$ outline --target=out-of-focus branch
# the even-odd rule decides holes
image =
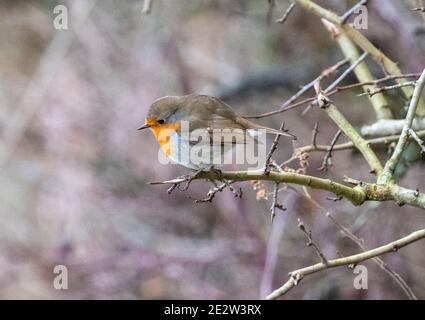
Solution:
[[[153,1],[155,0],[144,0],[142,8],[142,14],[146,14],[147,15],[151,12],[153,4]]]
[[[295,3],[291,3],[287,9],[284,13],[282,17],[276,20],[277,23],[281,23],[281,24],[285,23],[285,22],[288,18],[290,14],[295,7],[296,6]]]
[[[346,119],[333,103],[322,93],[318,90],[318,104],[326,111],[328,115],[335,123],[353,143],[356,147],[362,154],[373,172],[379,176],[382,171],[382,166],[378,158],[375,153],[368,144],[353,127],[350,122]]]
[[[294,0],[294,3],[308,11],[341,27],[341,28],[349,38],[365,51],[369,53],[376,62],[383,67],[383,68],[388,74],[398,76],[403,74],[395,62],[394,62],[378,49],[362,34],[359,31],[349,24],[344,24],[343,19],[333,12],[322,7],[310,0]],[[425,103],[421,100],[418,104],[417,115],[425,115]],[[410,99],[413,93],[413,89],[409,87],[403,87],[402,90],[407,99]],[[400,83],[407,82],[403,77],[396,80]]]
[[[415,87],[414,92],[412,98],[410,102],[403,129],[401,133],[400,138],[397,144],[391,157],[385,165],[382,174],[383,175],[379,175],[378,183],[383,184],[391,183],[393,180],[393,174],[400,159],[406,145],[408,141],[409,135],[409,130],[411,129],[412,125],[416,112],[422,91],[425,85],[425,69],[424,69]]]
[[[364,126],[361,129],[361,134],[364,136],[377,136],[396,135],[400,134],[404,126],[405,120],[403,119],[399,119],[395,120],[391,119],[385,120],[380,120],[370,125]],[[414,119],[411,128],[416,131],[420,131],[425,130],[425,117],[420,119]]]
[[[386,86],[377,88],[372,90],[368,89],[364,93],[357,95],[359,96],[363,96],[368,95],[366,96],[372,97],[377,94],[381,93],[385,91],[389,91],[392,90],[397,89],[408,86],[414,87],[416,83],[415,81],[409,81],[411,82],[407,82],[399,84]]]
[[[343,53],[352,63],[359,59],[360,54],[357,48],[349,37],[338,27],[331,23],[326,20],[322,20],[326,28],[330,32],[337,42]],[[377,94],[369,97],[371,103],[374,109],[377,119],[392,119],[393,117],[392,113],[388,106],[388,103],[383,94]],[[373,82],[374,78],[367,65],[365,62],[361,62],[354,70],[354,72],[359,82]],[[366,91],[375,91],[378,89],[376,85],[372,84],[373,85],[364,85],[363,88]]]
[[[394,252],[405,246],[425,238],[425,229],[421,229],[410,234],[410,235],[377,248],[366,251],[358,254],[331,260],[327,260],[326,264],[322,262],[300,269],[290,272],[290,279],[282,286],[274,291],[265,298],[269,300],[276,299],[283,295],[299,284],[300,281],[307,276],[321,271],[327,269],[342,266],[355,265],[363,261],[377,257],[387,253]]]

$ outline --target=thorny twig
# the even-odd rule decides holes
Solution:
[[[271,222],[273,223],[276,213],[276,208],[282,210],[282,211],[286,211],[287,209],[281,204],[279,204],[277,200],[279,191],[279,183],[275,183],[274,186],[272,201],[272,203],[270,209],[271,214],[270,215]]]
[[[332,140],[329,148],[325,155],[323,160],[322,165],[320,168],[317,169],[320,171],[327,171],[329,163],[332,157],[332,152],[335,145],[337,141],[342,133],[342,131],[340,128],[334,136]]]
[[[313,241],[312,234],[311,230],[307,230],[302,220],[300,219],[298,219],[298,228],[305,234],[307,238],[307,242],[306,245],[308,246],[312,246],[323,264],[327,265],[327,260],[325,256],[317,244]]]
[[[386,86],[378,88],[374,90],[371,90],[367,89],[367,92],[365,92],[357,95],[359,96],[363,96],[367,95],[370,97],[371,97],[376,94],[386,91],[397,89],[408,86],[415,86],[416,82],[417,81],[409,81],[411,82],[407,82],[399,84]]]
[[[268,174],[270,171],[270,164],[271,158],[273,154],[277,148],[278,143],[280,139],[281,135],[277,134],[276,134],[275,138],[269,151],[266,157],[266,160],[264,170],[264,174]],[[283,121],[280,127],[280,130],[285,132],[284,126],[285,124]]]

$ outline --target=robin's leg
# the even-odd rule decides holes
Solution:
[[[225,180],[222,175],[222,171],[214,167],[214,165],[210,165],[212,166],[206,167],[208,168],[202,171],[209,172],[210,172],[216,175],[218,178],[217,180],[224,182]]]

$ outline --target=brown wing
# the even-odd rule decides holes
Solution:
[[[216,98],[204,95],[190,95],[185,97],[189,112],[182,120],[187,120],[191,130],[197,130],[202,133],[203,132],[208,133],[211,138],[211,144],[229,144],[246,143],[246,139],[249,139],[249,135],[246,132],[246,127],[235,119],[239,118],[233,110],[226,104],[222,101]]]

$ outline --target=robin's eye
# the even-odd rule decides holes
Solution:
[[[165,122],[165,120],[161,119],[160,119],[156,122],[159,124],[164,124]]]

